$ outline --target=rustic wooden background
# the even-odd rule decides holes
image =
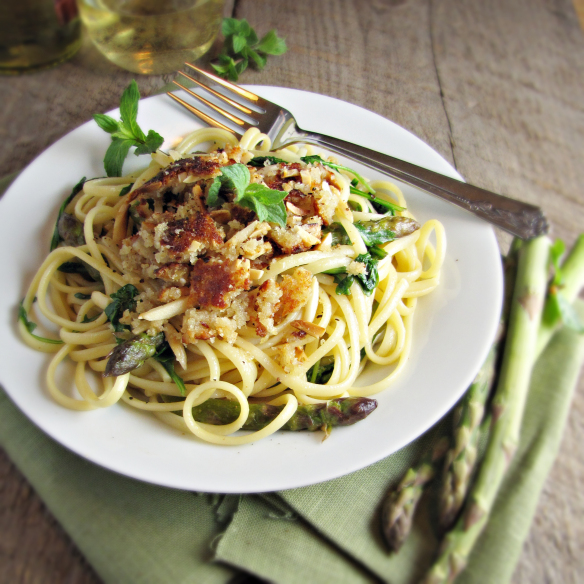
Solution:
[[[288,40],[289,52],[271,60],[263,72],[248,71],[241,82],[297,88],[333,96],[366,107],[412,131],[448,159],[470,182],[544,207],[555,233],[570,244],[584,227],[584,38],[581,26],[584,21],[584,0],[419,0],[333,0],[281,2],[265,0],[239,0],[226,6],[227,13],[246,18],[261,34],[274,27]],[[112,66],[86,42],[77,57],[56,68],[24,76],[0,78],[0,176],[18,171],[46,147],[97,112],[104,112],[118,105],[119,95],[133,76]],[[581,581],[584,565],[584,448],[584,383],[581,379],[571,412],[559,456],[543,491],[535,521],[513,580],[516,584],[552,582],[560,584]],[[0,452],[0,582],[93,584],[101,582],[4,453]],[[148,96],[173,76],[139,77],[141,95]]]

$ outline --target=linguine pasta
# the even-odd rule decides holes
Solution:
[[[330,158],[321,165],[312,146],[298,145],[271,153],[269,138],[251,129],[240,140],[220,129],[201,129],[188,136],[167,154],[157,150],[147,169],[125,177],[88,180],[64,209],[69,226],[59,223],[64,242],[49,254],[35,275],[21,307],[28,315],[35,300],[38,311],[59,329],[60,345],[34,335],[25,318],[18,321],[23,340],[34,349],[54,353],[45,378],[52,397],[65,407],[82,411],[111,406],[119,401],[152,414],[171,426],[214,444],[233,445],[256,441],[278,431],[294,414],[299,404],[316,404],[340,397],[373,395],[389,387],[407,362],[412,342],[412,326],[417,300],[437,287],[446,247],[443,226],[433,219],[418,227],[410,214],[401,191],[389,181],[366,182]],[[280,223],[260,214],[253,204],[236,203],[234,182],[218,180],[234,165],[247,168],[253,193],[283,191],[285,214]],[[241,407],[238,419],[220,426],[195,421],[192,409],[211,398],[235,399]],[[237,433],[249,416],[249,404],[256,401],[282,406],[278,415],[263,429],[245,434]],[[75,362],[75,398],[57,382],[56,370],[65,359]],[[372,385],[356,387],[355,382],[368,362],[385,367],[388,375]],[[391,219],[396,236],[382,242],[366,234],[389,217],[386,209],[396,209]],[[135,343],[142,339],[143,358],[131,359],[129,343]],[[160,358],[160,346],[167,347],[167,358]],[[198,151],[210,143],[207,155]]]

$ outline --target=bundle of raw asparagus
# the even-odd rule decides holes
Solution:
[[[387,494],[382,506],[382,533],[389,549],[396,552],[408,536],[417,504],[433,479],[441,482],[436,486],[439,529],[443,536],[440,552],[424,579],[425,584],[451,583],[464,568],[474,545],[486,524],[504,475],[517,447],[532,368],[558,326],[563,324],[584,332],[584,328],[571,306],[584,285],[584,235],[581,235],[563,263],[559,263],[565,247],[559,240],[553,244],[546,238],[540,238],[524,243],[515,241],[504,261],[506,293],[499,337],[478,374],[453,414],[453,430],[436,442],[421,458],[417,465],[409,469],[397,486]],[[483,430],[488,431],[488,441],[482,462],[477,466],[478,442]],[[553,272],[551,282],[548,276],[550,265]]]

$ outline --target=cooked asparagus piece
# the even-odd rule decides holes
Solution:
[[[408,470],[396,488],[390,490],[383,501],[381,519],[382,534],[388,547],[391,551],[398,551],[401,547],[411,529],[413,517],[418,503],[426,487],[435,476],[437,463],[444,455],[449,445],[449,438],[443,437],[432,447],[427,450],[419,463]]]
[[[377,406],[376,400],[367,398],[340,398],[324,403],[305,405],[300,405],[292,418],[280,429],[292,431],[306,430],[310,431],[323,430],[327,431],[336,426],[346,426],[351,425],[367,417]],[[239,415],[240,407],[237,401],[212,398],[193,408],[193,417],[198,422],[216,425],[223,425],[233,422]],[[242,429],[254,431],[260,430],[274,420],[284,407],[260,403],[251,404],[248,418]]]
[[[83,224],[73,215],[66,213],[62,213],[57,223],[58,234],[65,244],[65,245],[70,246],[77,247],[85,244],[85,239],[83,229]]]
[[[353,224],[360,234],[366,246],[373,246],[386,243],[395,239],[403,237],[410,234],[419,229],[420,225],[414,220],[407,217],[393,216],[389,216],[377,221],[359,221]],[[350,245],[351,241],[344,229],[340,223],[332,223],[324,232],[332,234],[332,245]]]
[[[123,342],[114,348],[109,354],[104,376],[119,376],[129,372],[139,367],[149,358],[154,356],[157,350],[165,341],[164,333],[160,333],[154,336],[150,336],[145,333],[142,333]]]
[[[537,334],[540,325],[541,311],[546,288],[549,242],[548,238],[538,238],[525,243],[519,251],[518,274],[513,298],[501,372],[493,402],[492,415],[493,421],[491,434],[484,459],[471,490],[463,513],[453,529],[446,535],[440,555],[427,574],[424,583],[452,582],[465,567],[471,552],[486,523],[507,468],[516,450],[535,355]]]

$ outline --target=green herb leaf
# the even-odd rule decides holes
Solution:
[[[143,132],[137,123],[138,104],[140,97],[140,93],[136,81],[132,80],[129,86],[124,91],[121,97],[120,104],[120,108],[121,122],[127,130],[129,134],[133,136],[136,141],[144,141],[145,137]]]
[[[120,130],[120,123],[111,117],[107,115],[103,114],[94,114],[93,118],[101,129],[111,134]]]
[[[57,219],[53,233],[50,246],[50,251],[53,251],[59,244],[61,240],[58,227],[59,221],[65,210],[68,205],[73,199],[83,188],[84,184],[86,181],[86,177],[83,177],[73,188],[69,196],[65,200],[62,204],[59,210]]]
[[[99,314],[96,315],[92,317],[88,317],[87,314],[86,314],[81,322],[84,323],[89,323],[95,321],[99,316]]]
[[[124,187],[120,190],[119,197],[120,197],[124,196],[130,192],[132,188],[134,183],[132,183]]]
[[[286,225],[287,217],[287,212],[283,201],[288,193],[282,191],[274,190],[259,184],[251,184],[246,188],[244,197],[240,199],[236,199],[236,202],[255,211],[260,221],[265,221],[275,223],[283,227]]]
[[[160,147],[165,139],[153,130],[149,130],[147,135],[143,144],[138,145],[135,151],[136,156],[143,154],[153,153],[157,151]]]
[[[119,320],[123,315],[126,309],[131,311],[135,310],[137,302],[135,298],[139,293],[136,287],[128,283],[117,291],[109,296],[114,300],[105,308],[106,317],[107,316],[113,327],[115,332],[121,332],[127,330],[131,330],[129,326],[121,324]]]
[[[91,298],[91,295],[89,294],[78,293],[74,294],[74,297],[81,300],[87,300]]]
[[[124,139],[114,138],[111,143],[106,152],[104,160],[104,167],[108,177],[121,176],[124,161],[131,147],[135,145],[133,140],[129,139]]]
[[[366,193],[358,189],[353,186],[350,186],[350,193],[363,197],[368,200],[372,202],[373,206],[378,212],[383,213],[389,213],[393,216],[396,212],[405,211],[406,208],[384,200],[377,197],[369,193]]]
[[[258,156],[253,158],[248,162],[248,166],[252,166],[258,168],[263,168],[265,165],[265,163],[267,160],[270,165],[284,163],[282,164],[287,164],[285,160],[272,156]]]
[[[19,303],[18,320],[21,321],[33,338],[37,340],[45,343],[58,345],[63,344],[63,341],[59,339],[51,339],[43,337],[33,334],[33,331],[36,329],[37,325],[29,320],[25,309],[23,305],[24,300]]]
[[[275,30],[271,30],[263,37],[255,49],[269,55],[281,55],[287,51],[287,46],[285,40],[277,35]]]
[[[221,202],[219,196],[219,192],[222,185],[221,177],[215,177],[212,183],[209,188],[206,199],[206,203],[207,207],[216,207],[220,206]]]
[[[335,291],[337,295],[345,295],[349,296],[351,293],[351,287],[355,280],[354,276],[345,273],[344,275],[335,275],[334,279],[337,284]]]
[[[355,261],[364,264],[366,268],[366,273],[356,275],[355,277],[361,286],[366,295],[371,295],[377,286],[379,281],[379,276],[377,268],[377,259],[372,258],[370,254],[361,254],[356,257]]]
[[[165,341],[161,346],[153,357],[155,359],[160,362],[179,389],[181,395],[186,396],[186,388],[183,379],[176,373],[174,364],[175,360],[175,356],[169,344]]]
[[[326,384],[331,378],[334,368],[334,359],[325,357],[317,362],[307,371],[307,378],[311,383],[322,384]]]
[[[236,200],[242,198],[245,194],[246,189],[250,182],[250,174],[246,165],[242,164],[234,164],[232,165],[221,167],[222,177],[226,178],[221,178],[223,185],[233,189],[237,196]]]
[[[278,37],[274,30],[268,32],[260,41],[255,31],[245,19],[224,18],[222,22],[222,32],[225,38],[222,51],[218,58],[218,62],[211,64],[214,70],[222,77],[236,82],[240,75],[248,66],[250,62],[259,70],[265,67],[268,55],[282,55],[287,49],[284,39]]]
[[[373,190],[365,179],[355,171],[348,167],[338,164],[334,163],[324,160],[321,156],[317,155],[313,155],[309,156],[301,157],[302,161],[308,164],[317,164],[319,163],[323,165],[331,168],[338,171],[344,171],[349,173],[353,175],[357,181],[365,187],[370,194],[375,194],[374,190]]]
[[[119,122],[106,115],[100,114],[95,114],[94,119],[100,128],[111,134],[112,140],[104,159],[104,166],[107,176],[121,176],[123,163],[131,147],[136,146],[136,155],[155,152],[163,143],[163,138],[153,130],[149,130],[146,136],[136,121],[140,96],[139,89],[134,79],[130,84],[123,92],[120,103],[120,111],[121,121]]]

